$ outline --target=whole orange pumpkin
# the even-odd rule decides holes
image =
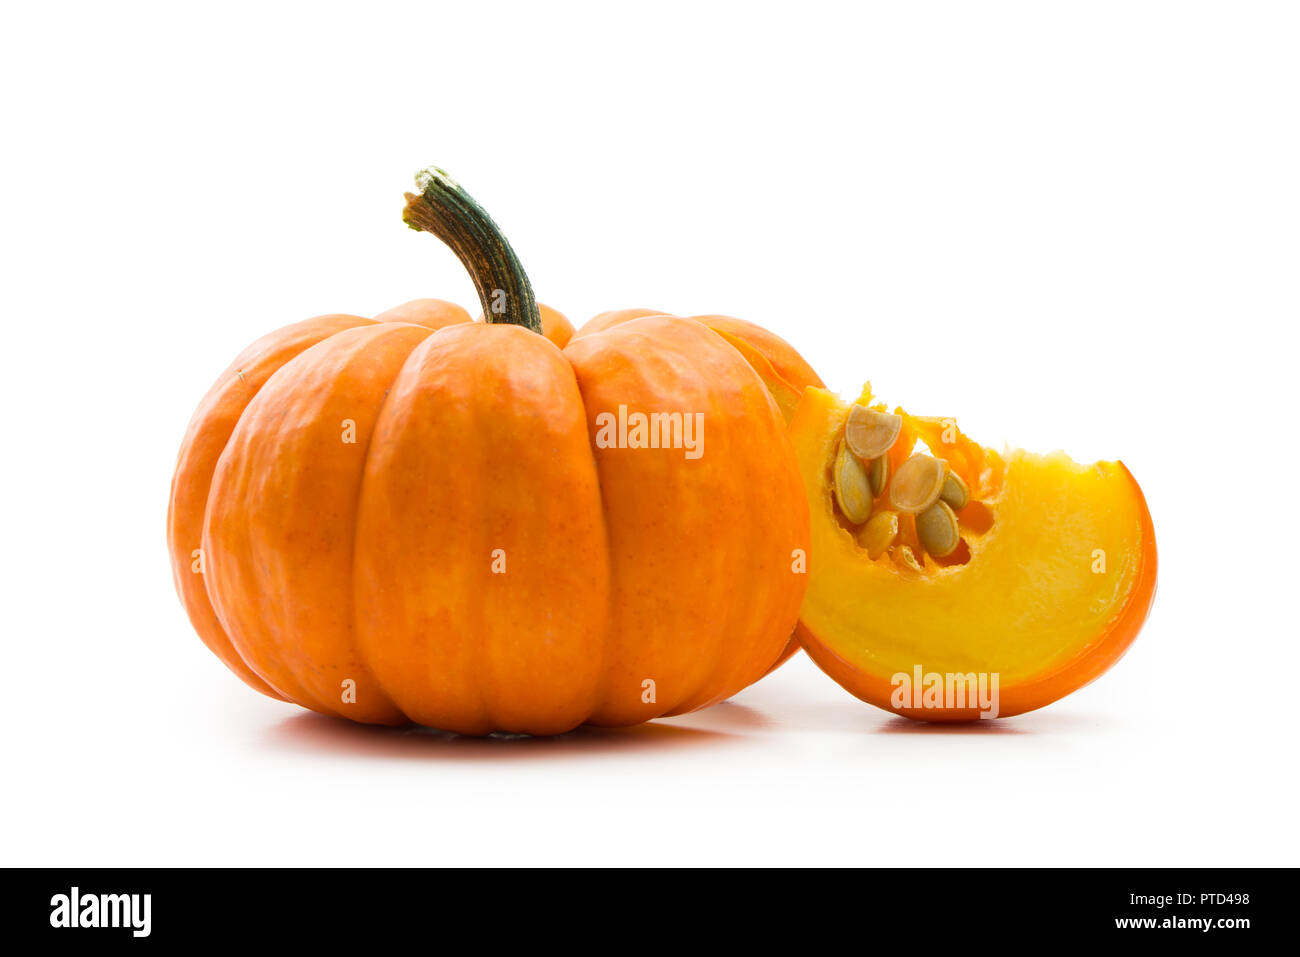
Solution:
[[[555,734],[582,724],[627,725],[699,708],[726,698],[763,675],[787,644],[804,591],[810,513],[780,409],[760,375],[732,344],[700,322],[664,316],[638,318],[564,344],[573,328],[555,312],[547,330],[523,269],[490,217],[443,172],[421,173],[419,195],[407,194],[406,222],[443,238],[471,272],[487,319],[480,323],[452,304],[421,299],[374,318],[326,315],[277,330],[250,346],[207,393],[190,424],[173,480],[168,535],[176,586],[198,634],[229,667],[256,689],[317,711],[375,724],[419,723],[468,734],[498,731]]]

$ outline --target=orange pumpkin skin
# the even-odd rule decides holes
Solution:
[[[823,381],[801,355],[784,339],[756,324],[732,317],[716,315],[702,315],[687,317],[709,327],[736,348],[761,377],[776,401],[786,422],[791,421],[805,388],[810,386],[824,388]],[[600,313],[587,322],[573,335],[575,339],[610,329],[639,318],[668,315],[662,311],[642,308],[631,308]],[[773,671],[798,652],[804,643],[803,626],[799,623],[786,645],[768,670]]]
[[[178,591],[203,641],[250,686],[317,711],[382,725],[412,721],[473,735],[499,730],[549,735],[582,724],[624,725],[699,708],[729,696],[761,676],[784,646],[799,609],[807,577],[791,569],[794,550],[808,548],[808,508],[783,421],[760,377],[721,339],[700,324],[662,316],[577,341],[565,351],[525,328],[460,320],[441,325],[329,315],[284,328],[247,349],[202,401],[180,453],[169,516],[169,543]],[[704,412],[704,454],[690,461],[681,449],[598,448],[597,415],[628,410]]]
[[[414,300],[385,311],[374,318],[378,321],[410,322],[436,329],[449,325],[474,321],[483,322],[485,317],[480,313],[476,320],[472,320],[468,312],[459,305],[442,300],[425,298]],[[563,348],[571,338],[574,330],[572,324],[564,314],[539,302],[538,307],[542,325],[542,334],[557,346]]]
[[[787,422],[792,418],[804,389],[810,386],[825,388],[824,382],[800,354],[784,339],[756,324],[729,316],[701,315],[686,317],[709,327],[737,348],[769,387]],[[657,310],[634,308],[604,312],[594,317],[572,335],[577,338],[612,328],[637,318],[668,314]]]
[[[574,333],[574,328],[570,320],[562,313],[544,304],[538,303],[543,335],[558,347],[563,348],[567,345]],[[480,313],[474,321],[479,322],[485,322],[483,313]]]
[[[206,579],[206,557],[202,550],[204,516],[212,478],[218,461],[250,400],[276,371],[298,355],[337,332],[372,323],[362,317],[347,315],[326,315],[290,325],[266,335],[245,349],[218,379],[199,404],[183,441],[172,482],[168,514],[168,544],[176,590],[195,630],[209,649],[250,686],[276,699],[284,697],[257,675],[236,651],[209,598]]]
[[[469,313],[462,307],[457,304],[438,299],[423,298],[410,301],[382,312],[375,317],[375,321],[388,322],[404,322],[425,326],[431,329],[439,329],[446,326],[472,321]]]

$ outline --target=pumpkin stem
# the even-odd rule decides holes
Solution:
[[[416,181],[420,194],[407,193],[403,219],[412,229],[433,233],[452,249],[470,274],[476,288],[486,321],[490,323],[508,323],[523,326],[542,335],[541,319],[531,285],[521,264],[499,228],[477,202],[444,171],[434,166],[417,173]]]

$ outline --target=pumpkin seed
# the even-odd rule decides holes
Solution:
[[[899,530],[899,520],[897,512],[886,510],[875,513],[858,533],[857,539],[859,544],[867,550],[869,558],[875,560],[897,541]]]
[[[870,517],[873,502],[867,473],[862,463],[848,449],[846,443],[841,443],[836,458],[834,468],[834,492],[836,500],[845,517],[853,524],[861,524]]]
[[[922,453],[913,454],[898,468],[890,485],[890,500],[897,510],[913,514],[919,514],[932,506],[939,498],[944,485],[947,469],[944,462]]]
[[[902,417],[856,404],[851,407],[845,429],[845,440],[851,452],[863,461],[873,460],[887,452],[901,433]]]
[[[960,540],[957,518],[947,501],[939,500],[916,517],[917,536],[926,551],[937,558],[946,557],[956,550]]]
[[[869,483],[873,497],[878,497],[882,494],[888,481],[890,471],[888,455],[882,455],[871,460],[868,470]]]
[[[895,554],[895,559],[899,565],[908,570],[920,573],[924,570],[909,545],[904,544],[897,547]]]
[[[969,503],[970,497],[969,489],[965,482],[956,473],[949,470],[945,478],[940,495],[941,500],[945,502],[954,510],[959,510],[963,508]]]

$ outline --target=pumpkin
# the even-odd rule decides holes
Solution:
[[[1014,715],[1042,707],[1094,680],[1115,663],[1134,641],[1153,604],[1158,574],[1154,526],[1140,486],[1120,461],[1078,465],[1062,453],[997,452],[974,443],[951,418],[918,417],[875,401],[868,386],[852,405],[819,387],[807,390],[790,425],[809,499],[812,533],[808,591],[801,614],[801,637],[812,660],[853,695],[905,717],[930,721],[958,721]]]
[[[447,174],[431,169],[418,178],[420,193],[407,195],[406,223],[444,239],[471,272],[486,318],[482,323],[441,300],[417,300],[376,316],[325,315],[279,329],[245,349],[202,400],[185,436],[172,485],[167,536],[177,591],[200,638],[230,669],[259,691],[322,713],[378,724],[419,723],[461,733],[561,733],[584,723],[616,727],[697,709],[726,698],[762,676],[786,647],[806,587],[807,503],[780,409],[761,376],[728,340],[701,323],[667,316],[644,317],[568,342],[572,327],[561,315],[538,306],[518,258],[490,218]]]

